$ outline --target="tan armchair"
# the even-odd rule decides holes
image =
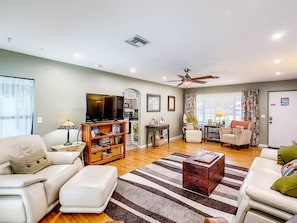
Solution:
[[[184,126],[183,129],[183,135],[185,142],[202,142],[202,132],[198,125],[198,120],[196,114],[192,113],[185,113],[183,117]]]
[[[250,122],[246,121],[239,121],[233,120],[231,123],[230,127],[223,127],[219,128],[220,140],[222,147],[224,143],[229,144],[231,144],[231,148],[234,145],[238,147],[240,147],[244,146],[249,147],[252,132],[251,130],[251,126]]]

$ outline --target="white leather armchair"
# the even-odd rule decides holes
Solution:
[[[42,138],[38,135],[22,135],[24,136],[19,136],[0,139],[0,208],[1,212],[0,217],[0,222],[11,223],[17,223],[21,222],[26,223],[35,223],[42,219],[45,215],[55,207],[59,201],[58,199],[60,187],[83,167],[78,152],[48,152]],[[17,174],[13,173],[9,160],[13,159],[17,159],[33,153],[41,149],[44,150],[48,158],[53,164],[33,174]]]
[[[251,138],[251,134],[252,134],[250,122],[240,121],[233,120],[230,125],[230,127],[221,127],[219,128],[220,140],[222,147],[224,143],[232,145],[231,146],[231,147],[234,145],[239,147],[244,146],[250,147],[249,146]]]

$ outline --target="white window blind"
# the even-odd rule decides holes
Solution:
[[[25,134],[32,134],[33,130],[34,104],[34,83],[35,81],[31,79],[27,79],[11,77],[1,76],[0,74],[0,138]]]
[[[241,92],[227,92],[225,93],[215,93],[197,94],[196,99],[197,113],[199,125],[204,125],[208,124],[208,120],[210,119],[214,122],[219,123],[219,119],[216,115],[217,111],[221,111],[224,115],[220,118],[221,124],[223,120],[228,127],[233,119],[237,120],[241,120],[242,113],[241,104]]]

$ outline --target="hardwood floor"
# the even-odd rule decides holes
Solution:
[[[221,146],[220,143],[207,142],[205,143],[186,143],[181,139],[171,140],[169,144],[154,148],[150,147],[146,149],[135,149],[127,151],[126,158],[117,160],[106,165],[116,166],[118,169],[119,176],[127,173],[135,169],[143,166],[170,154],[174,152],[178,152],[190,155],[194,154],[198,151],[203,149],[213,151],[220,152],[225,154],[225,162],[231,164],[249,168],[254,158],[260,154],[261,150],[259,147],[254,147],[246,148],[238,150],[234,148],[227,146]],[[100,214],[66,214],[59,212],[59,207],[57,207],[52,211],[39,222],[42,223],[104,223],[112,219],[104,213]]]

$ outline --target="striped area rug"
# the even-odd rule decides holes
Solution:
[[[225,217],[230,223],[237,210],[237,197],[239,188],[247,173],[248,169],[226,164],[225,167],[225,175],[221,182],[215,189],[210,196],[202,195],[183,188],[182,185],[182,161],[190,156],[178,153],[173,154],[119,177],[118,184],[106,209],[105,213],[115,220],[121,220],[127,223],[155,222],[170,223],[176,222],[181,223],[196,223],[203,222],[205,217],[213,216],[218,217]]]

